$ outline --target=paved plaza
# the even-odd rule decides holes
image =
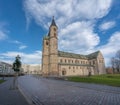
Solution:
[[[3,78],[6,80],[4,83],[0,84],[0,105],[29,105],[25,98],[23,96],[20,92],[19,89],[11,89],[11,87],[13,83],[13,77],[7,77]]]
[[[35,77],[31,75],[26,75],[28,76],[23,76],[19,77],[19,89],[26,98],[29,103],[33,105],[120,105],[120,88],[118,87],[107,86],[103,85],[99,85],[83,83],[79,83],[71,82],[60,80],[49,79],[40,77]]]

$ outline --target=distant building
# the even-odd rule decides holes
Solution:
[[[11,74],[9,75],[14,74],[14,70],[12,69],[12,65],[5,62],[0,62],[0,74],[3,75],[3,74],[6,75]]]
[[[39,64],[22,64],[22,69],[24,73],[29,74],[41,74],[41,65]]]
[[[57,32],[58,28],[55,22],[54,18],[53,17],[52,22],[49,28],[49,32],[48,35],[43,38],[43,43],[42,60],[42,74],[45,76],[69,76],[84,75],[88,75],[89,73],[93,75],[104,74],[106,73],[105,68],[104,58],[101,52],[99,51],[97,51],[93,53],[86,55],[76,54],[67,52],[59,51],[58,48],[58,34]]]
[[[113,69],[111,67],[107,67],[106,70],[107,74],[113,74]]]

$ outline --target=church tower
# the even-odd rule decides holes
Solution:
[[[45,76],[49,75],[52,76],[57,76],[58,74],[58,36],[57,32],[58,28],[55,22],[54,18],[53,16],[52,22],[49,28],[49,31],[48,36],[44,37],[43,41],[43,45],[42,58],[42,74]]]
[[[46,35],[43,39],[43,44],[42,57],[42,72],[43,76],[47,76],[49,72],[49,37],[47,36]]]
[[[50,75],[55,76],[59,75],[58,74],[58,33],[57,32],[58,28],[55,22],[55,21],[53,16],[52,22],[49,29],[49,36],[48,34],[49,38],[49,44],[50,42],[49,47],[49,71]]]

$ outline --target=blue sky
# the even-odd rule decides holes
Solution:
[[[53,16],[55,16],[55,20],[58,27],[58,34],[59,42],[58,46],[59,50],[77,53],[80,54],[88,54],[98,50],[100,50],[105,58],[105,62],[107,66],[110,64],[110,58],[114,56],[116,51],[120,49],[120,1],[118,0],[63,0],[0,0],[0,61],[3,61],[11,63],[14,61],[15,56],[19,54],[23,63],[30,64],[41,64],[42,48],[42,39],[44,35],[47,35],[50,23]]]

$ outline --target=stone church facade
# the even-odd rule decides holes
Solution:
[[[88,75],[89,73],[93,75],[105,74],[106,73],[105,68],[104,58],[101,52],[99,51],[86,55],[76,54],[67,52],[59,51],[58,50],[58,34],[57,32],[58,28],[55,22],[54,18],[53,17],[52,22],[49,28],[49,32],[48,35],[43,38],[43,43],[42,60],[42,72],[43,76],[73,76],[82,75],[80,76]]]

